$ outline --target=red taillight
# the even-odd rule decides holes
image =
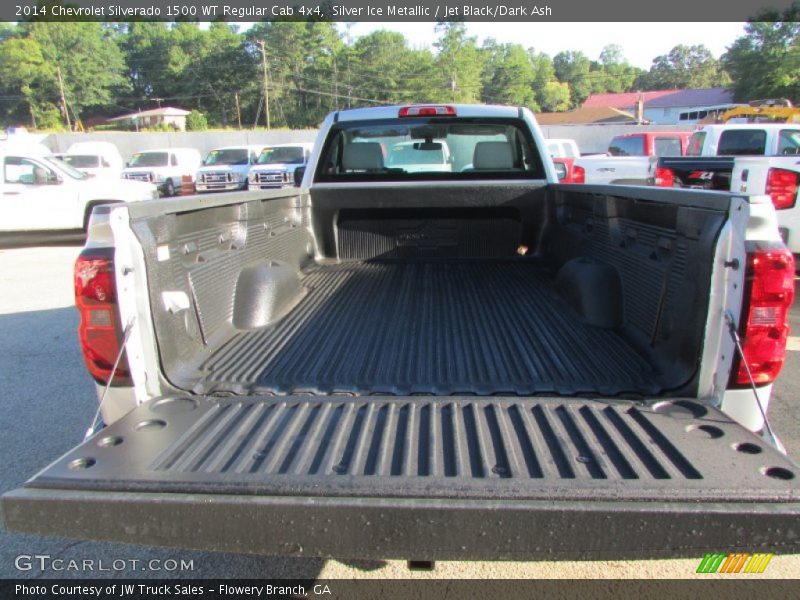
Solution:
[[[575,165],[573,168],[572,179],[572,183],[585,184],[585,168]]]
[[[456,117],[456,111],[453,106],[445,105],[428,105],[424,106],[405,106],[400,108],[398,116],[401,117],[448,116]]]
[[[793,254],[784,247],[774,244],[762,245],[754,253],[748,253],[745,292],[745,303],[743,314],[747,316],[740,328],[743,352],[755,384],[762,385],[772,383],[779,373],[785,360],[786,344],[789,331],[788,314],[793,302],[795,286],[794,281],[795,268]],[[750,386],[750,381],[744,365],[738,358],[734,365],[733,383],[738,386]]]
[[[767,177],[766,192],[771,198],[774,206],[776,210],[794,208],[798,189],[798,174],[797,172],[776,168],[770,168]]]
[[[655,173],[655,178],[654,183],[656,186],[667,187],[673,187],[674,183],[674,174],[673,170],[668,168],[662,167],[657,167]]]
[[[108,382],[121,346],[121,331],[117,308],[113,258],[113,248],[98,250],[85,250],[77,259],[74,270],[74,284],[76,303],[80,318],[78,331],[80,343],[86,365],[93,378],[99,383],[104,385]],[[127,360],[124,355],[118,366],[112,384],[121,385],[130,385],[130,378]]]

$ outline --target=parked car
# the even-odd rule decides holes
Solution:
[[[248,188],[253,190],[264,189],[271,189],[294,186],[296,179],[295,173],[299,169],[303,169],[307,163],[313,148],[313,143],[293,143],[272,145],[263,148],[255,164],[250,170],[248,181]]]
[[[685,187],[708,190],[724,190],[751,196],[765,195],[770,198],[777,212],[779,229],[784,240],[795,255],[800,255],[800,207],[796,201],[800,184],[800,125],[787,123],[774,124],[766,123],[728,123],[700,127],[692,136],[686,157],[662,157],[651,168],[651,182],[662,187]]]
[[[211,150],[206,157],[196,176],[196,189],[198,193],[220,191],[227,191],[247,189],[248,183],[248,177],[251,167],[257,163],[258,158],[264,147],[263,145],[246,145],[244,146],[231,146]]]
[[[3,172],[0,182],[0,232],[86,230],[92,210],[99,205],[150,199],[158,195],[153,185],[137,182],[92,178],[44,152],[26,150],[24,146],[2,145],[0,149],[0,162]]]
[[[167,196],[174,196],[181,188],[183,177],[189,177],[193,183],[195,176],[202,160],[199,151],[193,148],[166,148],[138,152],[134,154],[121,175],[123,179],[142,181],[155,184],[162,195]]]
[[[778,235],[774,206],[759,196],[628,186],[559,185],[539,127],[526,107],[415,105],[337,111],[324,119],[300,189],[127,204],[95,213],[90,238],[75,265],[81,348],[97,388],[111,387],[99,409],[108,424],[1,500],[6,531],[253,553],[431,560],[701,556],[712,548],[769,548],[771,552],[800,552],[798,467],[780,451],[763,414],[785,357],[788,312],[794,295],[793,259]],[[397,144],[445,140],[456,156],[452,170],[407,170],[386,164]]]
[[[584,183],[609,184],[623,184],[646,185],[649,179],[651,168],[659,156],[680,156],[685,152],[691,133],[675,131],[648,131],[615,136],[611,141],[608,148],[608,156],[587,156],[576,159],[575,166],[584,170]]]
[[[104,177],[119,179],[124,166],[124,162],[117,148],[113,143],[98,141],[72,143],[66,152],[54,155],[59,159],[76,169],[94,177]]]

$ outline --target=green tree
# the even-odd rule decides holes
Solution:
[[[539,109],[533,85],[536,75],[528,53],[521,45],[515,44],[488,45],[484,44],[486,63],[482,96],[486,102],[530,107],[533,111]]]
[[[649,72],[639,78],[638,84],[644,89],[705,88],[724,86],[730,84],[730,79],[718,61],[704,45],[687,46],[683,45],[677,45],[671,49],[668,54],[654,58]]]
[[[356,68],[355,80],[358,84],[358,94],[368,99],[397,103],[418,102],[429,99],[431,78],[433,66],[433,57],[429,50],[413,50],[408,47],[405,37],[401,33],[378,30],[358,39],[353,46]]]
[[[443,22],[436,25],[436,31],[439,36],[434,46],[437,50],[435,62],[437,74],[433,81],[433,100],[472,103],[479,101],[482,86],[483,56],[474,37],[467,36],[465,24],[458,22]]]
[[[127,67],[127,76],[131,86],[132,96],[135,101],[147,100],[152,97],[163,97],[172,92],[175,77],[180,76],[180,72],[175,72],[168,61],[173,43],[171,32],[167,24],[160,22],[131,22],[120,36],[120,46],[124,53]]]
[[[60,69],[68,106],[74,115],[83,116],[87,109],[98,109],[108,106],[128,86],[123,72],[125,67],[123,54],[118,46],[113,30],[95,22],[35,22],[24,25],[29,38],[39,45],[43,59],[53,70]]]
[[[29,123],[39,127],[51,127],[59,124],[52,122],[52,112],[55,107],[53,101],[57,96],[53,85],[54,75],[53,66],[45,61],[41,48],[35,40],[29,38],[12,37],[0,42],[0,94],[6,99],[0,104],[4,120],[11,122]]]
[[[349,78],[359,70],[353,67],[348,74],[348,61],[354,58],[344,53],[343,43],[334,23],[326,22],[279,21],[259,23],[250,30],[247,35],[251,51],[256,56],[259,67],[261,54],[257,42],[264,41],[269,64],[270,92],[270,107],[275,123],[299,127],[317,126],[327,112],[345,105],[348,96],[357,95]],[[260,70],[256,82],[261,86]],[[258,93],[256,103],[261,98]]]
[[[208,129],[208,123],[204,114],[196,110],[192,110],[186,118],[186,129],[189,131],[204,131]]]
[[[541,91],[540,100],[542,111],[549,112],[560,112],[568,110],[571,106],[570,89],[568,84],[555,81],[551,81],[545,85]]]
[[[621,47],[615,44],[611,44],[604,47],[600,54],[598,63],[593,62],[590,71],[592,93],[603,93],[607,92],[618,93],[632,90],[635,82],[645,71],[629,64],[625,58]]]
[[[800,100],[800,14],[800,6],[795,4],[781,14],[773,13],[764,13],[745,26],[745,34],[733,43],[721,60],[732,79],[735,100],[743,102],[758,99],[783,97],[796,101]]]
[[[592,91],[590,74],[591,62],[582,52],[576,51],[562,51],[553,58],[553,64],[556,77],[558,81],[569,85],[572,106],[580,106]]]

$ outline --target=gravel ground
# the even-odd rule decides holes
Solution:
[[[71,270],[79,245],[0,250],[0,394],[9,418],[4,419],[4,433],[0,438],[0,454],[7,460],[0,474],[0,493],[18,487],[28,477],[79,442],[97,407],[92,383],[85,370],[76,340],[77,315],[73,307]],[[439,562],[433,572],[409,572],[404,561],[352,561],[270,558],[233,554],[180,551],[176,550],[1,533],[0,538],[0,578],[25,577],[80,577],[88,574],[32,570],[19,572],[15,567],[16,556],[36,554],[65,559],[141,560],[174,558],[193,561],[193,570],[181,573],[124,571],[101,576],[283,578],[527,578],[692,578],[700,559],[637,561],[562,562]],[[771,417],[791,456],[800,455],[800,352],[793,350],[775,391]],[[787,578],[799,576],[800,556],[775,556],[764,575],[742,577]],[[794,332],[800,331],[800,303],[796,303],[792,315]],[[794,339],[792,346],[800,351],[800,343]]]

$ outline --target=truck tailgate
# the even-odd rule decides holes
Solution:
[[[57,460],[22,487],[2,497],[4,525],[11,531],[225,551],[316,556],[443,559],[486,559],[690,556],[716,548],[800,551],[800,497],[796,485],[798,466],[721,413],[690,400],[652,404],[557,398],[308,397],[291,396],[268,398],[167,398],[147,403]]]

